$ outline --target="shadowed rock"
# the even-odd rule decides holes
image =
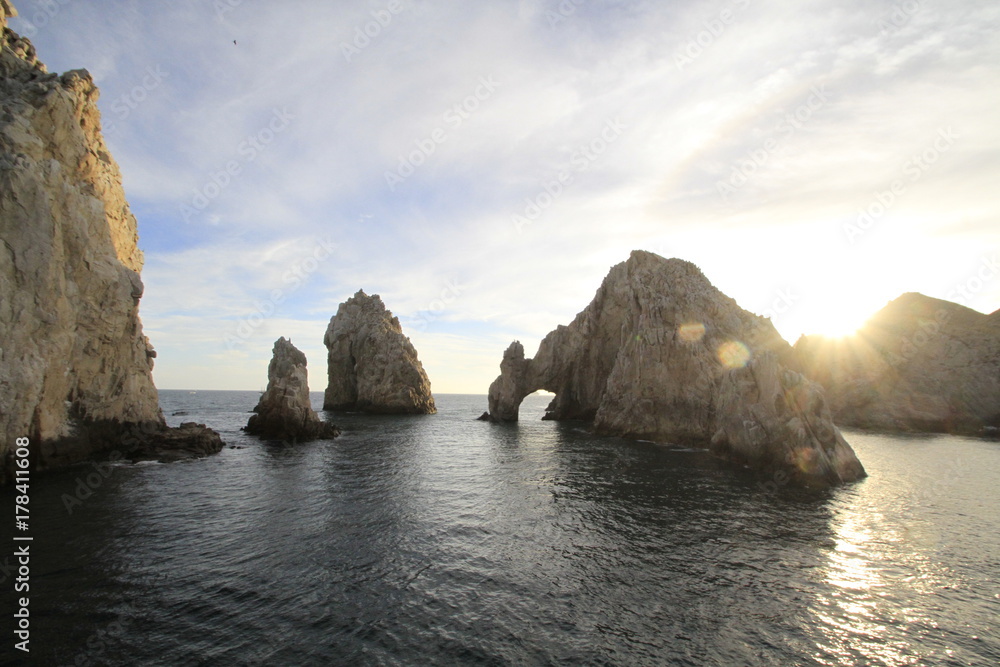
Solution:
[[[805,373],[825,387],[834,414],[839,423],[887,431],[924,431],[958,433],[988,433],[1000,424],[1000,311],[986,315],[960,305],[914,293],[907,293],[892,301],[876,314],[854,335],[838,339],[804,335],[794,346]]]
[[[592,420],[597,433],[708,446],[717,455],[764,472],[778,472],[799,483],[834,484],[863,478],[864,469],[834,423],[820,387],[785,365],[794,361],[791,349],[767,320],[746,311],[710,284],[696,265],[635,250],[627,261],[612,268],[589,306],[567,326],[560,326],[544,338],[534,359],[525,359],[523,346],[516,341],[504,352],[500,375],[489,389],[489,416],[496,421],[516,421],[522,398],[542,388],[556,394],[547,411],[547,418]]]
[[[120,171],[102,137],[97,88],[87,70],[50,74],[37,58],[33,44],[6,27],[6,18],[15,14],[6,0],[0,3],[0,103],[0,290],[0,472],[7,466],[10,451],[17,438],[27,437],[33,467],[52,468],[115,452],[122,456],[145,448],[166,458],[170,446],[187,453],[210,453],[222,445],[215,432],[196,425],[171,433],[161,414],[151,372],[155,353],[143,332],[139,314],[143,255],[138,247],[137,224],[125,198]]]
[[[282,337],[274,343],[273,355],[268,368],[268,384],[244,430],[249,433],[268,438],[286,440],[291,442],[335,438],[340,432],[333,424],[321,420],[311,407],[307,377],[307,360],[303,353]]]
[[[399,321],[386,308],[378,295],[368,295],[359,290],[354,296],[340,305],[336,315],[331,319],[323,341],[328,350],[328,367],[329,383],[324,396],[324,409],[390,414],[428,414],[436,412],[429,380],[409,339],[403,335]]]

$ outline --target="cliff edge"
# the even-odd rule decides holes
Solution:
[[[746,311],[714,287],[694,264],[678,259],[666,259],[645,251],[634,251],[628,260],[613,267],[590,304],[567,326],[560,326],[544,338],[534,358],[526,360],[522,345],[515,341],[504,354],[500,375],[489,388],[489,417],[494,421],[516,421],[522,398],[541,388],[556,393],[545,418],[592,420],[597,433],[670,442],[702,444],[723,458],[806,484],[834,484],[863,478],[863,467],[834,424],[821,388],[792,369],[793,353],[768,320]]]
[[[144,290],[139,273],[144,259],[137,242],[137,225],[124,196],[119,169],[102,138],[97,90],[87,70],[74,70],[61,75],[50,73],[38,60],[33,45],[6,26],[6,18],[17,14],[6,0],[0,4],[2,34],[0,62],[0,274],[0,465],[6,467],[14,438],[29,437],[33,465],[39,469],[72,463],[107,450],[141,458],[175,445],[192,453],[207,453],[223,446],[216,433],[187,424],[184,434],[168,431],[160,411],[151,373],[155,353],[143,333],[137,309]]]

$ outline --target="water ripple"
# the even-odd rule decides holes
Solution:
[[[484,398],[440,396],[436,416],[385,418],[339,415],[343,438],[282,449],[241,434],[255,392],[162,392],[166,415],[180,410],[223,431],[232,448],[211,459],[176,465],[120,467],[70,516],[61,495],[73,492],[80,469],[51,473],[31,499],[38,512],[32,602],[40,664],[71,664],[81,656],[93,664],[303,665],[350,664],[401,665],[669,664],[674,665],[1000,665],[999,617],[998,444],[963,438],[895,438],[859,433],[847,434],[872,475],[864,482],[828,493],[767,492],[748,471],[734,470],[698,449],[591,436],[582,425],[537,421],[548,399],[529,396],[519,424],[492,425],[474,421]]]

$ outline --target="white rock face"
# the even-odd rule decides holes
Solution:
[[[907,293],[894,300],[876,314],[853,336],[842,339],[826,339],[820,336],[804,336],[794,346],[807,375],[824,386],[838,423],[889,431],[922,431],[964,433],[982,433],[1000,427],[1000,311],[986,315],[957,304],[914,293]]]
[[[304,441],[337,437],[340,433],[333,424],[322,421],[311,407],[307,375],[307,361],[305,355],[282,336],[274,343],[273,355],[268,368],[268,385],[245,429],[249,433],[289,441]]]
[[[791,349],[767,320],[744,310],[710,284],[695,265],[678,259],[668,260],[648,252],[634,251],[628,261],[613,267],[589,306],[568,326],[560,326],[544,338],[534,359],[525,359],[522,345],[516,341],[504,354],[500,375],[489,389],[489,415],[496,421],[515,421],[521,399],[540,388],[556,393],[545,418],[593,420],[595,432],[668,442],[704,444],[725,458],[804,483],[839,483],[864,477],[863,468],[833,422],[821,388],[784,365],[793,358]]]
[[[368,295],[360,291],[339,306],[337,314],[331,318],[324,340],[328,353],[329,382],[324,399],[324,409],[358,411],[388,414],[428,414],[436,412],[429,380],[410,341],[403,333],[398,320],[388,311],[378,295]]]
[[[143,334],[137,308],[144,289],[139,274],[144,258],[137,244],[137,225],[123,194],[120,172],[101,135],[97,88],[85,69],[51,75],[37,59],[32,44],[6,27],[6,17],[13,15],[9,4],[4,2],[0,72],[0,304],[0,454],[6,455],[16,437],[30,437],[35,465],[41,468],[75,462],[105,449],[123,449],[114,436],[114,425],[144,425],[128,432],[144,434],[123,448],[129,451],[164,425],[151,375],[154,352]]]

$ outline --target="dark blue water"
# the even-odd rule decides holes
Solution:
[[[906,438],[846,432],[871,477],[855,485],[819,494],[763,485],[750,474],[718,463],[703,451],[589,435],[581,425],[538,421],[548,398],[528,397],[519,424],[497,426],[473,420],[485,409],[485,397],[438,395],[439,415],[406,417],[337,416],[344,437],[282,449],[240,433],[258,392],[161,392],[161,402],[170,422],[199,421],[218,429],[233,449],[197,462],[114,467],[98,486],[90,465],[37,477],[31,495],[33,548],[31,595],[33,664],[172,665],[543,665],[1000,665],[1000,443],[944,436]],[[66,507],[83,482],[92,495]],[[12,608],[9,576],[4,583],[4,610]],[[10,489],[3,491],[4,507],[14,504]],[[8,631],[4,656],[14,655]]]

